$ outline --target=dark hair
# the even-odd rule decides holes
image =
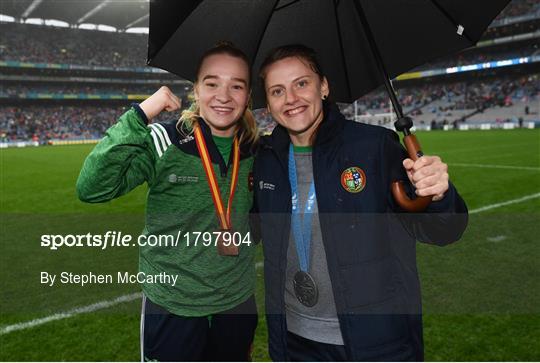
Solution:
[[[249,60],[245,53],[234,45],[232,42],[226,41],[219,41],[215,46],[209,49],[203,53],[199,60],[196,72],[195,84],[198,80],[199,74],[201,70],[202,65],[205,59],[211,56],[221,54],[225,54],[233,57],[238,58],[244,61],[248,69],[248,87],[251,83],[251,76],[250,78],[251,69]]]
[[[318,61],[316,53],[313,49],[301,44],[290,44],[275,48],[267,55],[260,67],[259,76],[264,84],[266,76],[267,68],[274,63],[283,59],[291,57],[295,57],[306,62],[313,72],[319,76],[321,80],[324,78],[324,74]]]

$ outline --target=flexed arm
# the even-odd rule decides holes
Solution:
[[[78,178],[76,188],[78,196],[81,201],[93,203],[105,202],[120,196],[130,191],[145,181],[151,184],[155,174],[154,164],[160,155],[157,155],[150,129],[147,125],[148,121],[164,110],[172,111],[180,107],[179,99],[174,96],[167,87],[163,87],[139,105],[135,105],[120,117],[119,121],[107,130],[105,136],[86,158]]]

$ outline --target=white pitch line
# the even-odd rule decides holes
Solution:
[[[139,292],[137,293],[129,294],[120,296],[112,300],[105,300],[89,305],[72,309],[65,312],[57,313],[49,316],[15,324],[6,326],[0,328],[0,336],[16,331],[28,329],[50,322],[69,318],[81,314],[93,312],[115,306],[122,303],[129,302],[142,298],[142,294]],[[258,262],[254,265],[258,269],[264,266],[264,262]]]
[[[491,242],[499,242],[505,240],[507,237],[504,235],[499,235],[497,236],[491,237],[487,237],[486,239]]]
[[[482,164],[459,163],[448,163],[449,166],[468,167],[485,168],[506,169],[521,170],[525,170],[540,171],[540,167],[534,167],[518,166],[504,165]]]
[[[123,303],[142,298],[142,293],[134,293],[132,294],[124,295],[111,300],[106,300],[89,305],[72,309],[65,312],[54,314],[46,317],[6,326],[0,329],[0,335],[8,334],[15,331],[27,329],[53,321],[60,320],[82,314],[104,309]]]
[[[0,336],[15,331],[27,329],[53,321],[69,318],[80,314],[93,312],[114,306],[125,302],[129,302],[143,297],[141,293],[132,293],[134,294],[124,295],[112,300],[106,300],[89,305],[72,309],[68,311],[29,321],[10,325],[0,328]],[[519,198],[503,202],[489,205],[469,211],[469,214],[474,214],[501,207],[522,202],[540,197],[540,193],[536,193]],[[256,269],[264,267],[264,262],[256,262]]]
[[[523,197],[499,203],[497,203],[489,205],[475,209],[469,211],[469,214],[474,214],[501,207],[522,202],[540,197],[540,193],[537,193],[529,195]]]

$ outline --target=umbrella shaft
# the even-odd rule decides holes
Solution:
[[[385,87],[388,93],[395,112],[398,119],[403,117],[404,116],[401,105],[400,106],[399,100],[398,100],[394,89],[387,77],[385,77],[384,82]]]
[[[403,118],[403,113],[402,108],[398,100],[394,89],[390,81],[384,64],[370,27],[368,23],[361,5],[359,0],[355,0],[354,3],[359,17],[362,25],[372,53],[375,59],[378,68],[383,77],[384,84],[393,106],[393,108],[396,114],[398,119]]]

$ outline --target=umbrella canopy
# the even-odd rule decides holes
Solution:
[[[300,43],[315,49],[323,70],[330,84],[330,94],[333,101],[350,103],[384,83],[386,77],[392,78],[426,62],[475,45],[487,27],[510,0],[386,0],[382,1],[364,0],[186,0],[179,1],[152,0],[150,4],[150,24],[148,64],[169,71],[189,80],[194,80],[197,63],[202,54],[221,40],[231,41],[245,52],[252,62],[255,81],[259,66],[271,49],[285,44]],[[265,106],[263,91],[254,81],[253,94],[254,108]]]

